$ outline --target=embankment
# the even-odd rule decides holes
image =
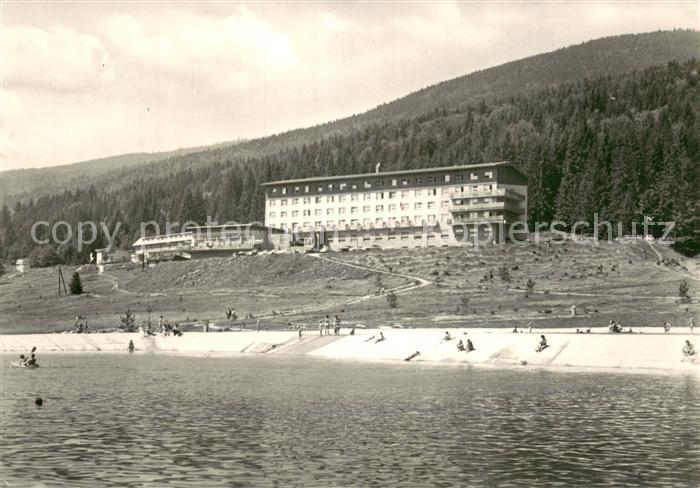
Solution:
[[[552,330],[539,330],[535,333],[512,333],[501,330],[475,329],[451,329],[453,340],[443,341],[444,332],[433,329],[383,329],[384,341],[376,342],[380,329],[359,330],[356,335],[320,336],[313,332],[305,332],[301,340],[295,331],[281,331],[202,333],[187,333],[182,337],[142,337],[138,334],[116,333],[92,334],[40,334],[0,336],[0,350],[4,353],[23,353],[36,346],[38,352],[126,352],[129,341],[133,341],[137,352],[166,352],[190,354],[218,354],[243,353],[308,355],[318,357],[342,359],[399,361],[419,351],[413,362],[459,363],[504,366],[520,365],[561,368],[569,367],[615,369],[634,371],[647,370],[700,373],[697,357],[693,363],[683,359],[682,348],[687,338],[698,347],[698,334],[692,335],[678,331],[672,334],[651,333],[610,335],[606,333],[579,334]],[[472,341],[476,349],[468,353],[458,351],[456,345],[459,339]],[[549,347],[541,352],[535,352],[541,332],[546,334]]]

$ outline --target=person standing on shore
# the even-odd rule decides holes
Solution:
[[[301,325],[299,326],[298,335],[299,341],[303,340],[302,339],[302,327]]]
[[[690,333],[692,334],[693,333],[694,325],[694,317],[690,317],[689,322]]]
[[[319,332],[320,336],[323,336],[323,332],[324,326],[323,320],[319,320]]]

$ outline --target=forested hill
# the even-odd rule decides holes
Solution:
[[[509,160],[520,166],[529,175],[529,223],[561,220],[570,223],[576,220],[608,220],[621,223],[625,232],[646,216],[656,221],[676,221],[675,236],[683,239],[680,248],[691,254],[698,251],[700,166],[700,61],[693,60],[682,63],[675,62],[628,73],[562,84],[524,94],[499,98],[487,104],[482,101],[450,110],[441,109],[416,117],[377,122],[345,135],[335,135],[309,144],[241,162],[223,159],[166,175],[145,177],[110,191],[84,190],[43,197],[28,204],[17,204],[12,212],[3,207],[0,231],[3,258],[15,258],[31,254],[41,262],[86,260],[90,248],[78,254],[73,243],[36,250],[30,239],[30,227],[37,220],[76,222],[80,220],[106,221],[113,229],[116,221],[123,222],[118,234],[121,246],[128,246],[138,234],[140,222],[154,220],[164,228],[165,221],[205,221],[207,215],[220,222],[262,220],[264,196],[260,182],[314,175],[332,175],[363,172],[380,160],[385,170]],[[92,247],[103,247],[104,241],[97,240]]]
[[[20,200],[27,200],[67,189],[86,188],[91,184],[116,176],[120,178],[124,171],[134,167],[157,161],[213,149],[223,144],[209,146],[186,148],[162,152],[125,154],[58,166],[39,168],[31,168],[5,171],[1,173],[0,194],[11,204]],[[224,143],[228,147],[233,147],[236,142]]]
[[[2,173],[1,192],[5,202],[13,205],[15,201],[81,187],[86,188],[93,183],[100,188],[115,189],[129,181],[158,176],[221,161],[232,161],[275,154],[279,151],[312,143],[326,137],[350,134],[374,124],[424,115],[436,109],[462,109],[483,99],[486,103],[509,96],[524,94],[562,83],[605,75],[614,75],[665,63],[672,60],[683,62],[700,53],[700,33],[696,31],[676,30],[604,38],[538,55],[480,71],[426,88],[362,114],[316,126],[240,143],[229,143],[205,148],[185,150],[177,154],[128,155],[75,164],[67,167],[35,170],[10,171]]]

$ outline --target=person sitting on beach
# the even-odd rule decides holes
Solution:
[[[441,341],[442,342],[440,343],[445,342],[452,340],[452,338],[449,332],[450,331],[445,331],[445,335]]]
[[[518,330],[517,325],[515,325],[513,330],[512,333],[518,333]]]
[[[536,350],[536,352],[540,352],[549,346],[548,345],[546,339],[544,335],[541,335],[541,339],[538,347]]]
[[[667,320],[663,325],[664,331],[664,333],[670,333],[671,325]]]
[[[382,332],[380,332],[380,336],[375,342],[375,344],[381,342],[385,340],[385,337],[384,337]]]
[[[404,359],[404,361],[410,361],[421,354],[419,353],[421,352],[417,351],[412,354]]]
[[[355,332],[355,327],[353,327],[350,332],[350,335],[353,336],[354,336]]]
[[[682,350],[684,356],[686,357],[690,357],[695,356],[696,352],[692,343],[691,344],[689,340],[686,340],[684,346]]]
[[[24,364],[27,366],[35,366],[36,364],[36,359],[34,353],[32,353],[30,357],[26,360]]]
[[[460,353],[461,352],[465,351],[465,347],[462,340],[460,339],[457,344],[457,349]]]
[[[24,354],[21,354],[19,360],[19,364],[22,366],[26,365],[27,359]]]
[[[471,340],[469,338],[467,341],[466,348],[466,352],[470,352],[475,350],[475,348]]]

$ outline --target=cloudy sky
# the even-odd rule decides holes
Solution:
[[[361,112],[425,86],[503,62],[610,35],[676,28],[699,28],[699,2],[625,2],[609,3],[583,2],[511,3],[462,2],[366,3],[147,3],[105,2],[95,3],[2,2],[0,39],[0,107],[2,118],[0,148],[2,169],[55,165],[128,152],[165,150],[261,136],[310,125]]]

